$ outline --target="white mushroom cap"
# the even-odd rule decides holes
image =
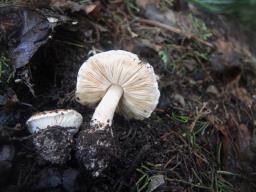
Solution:
[[[75,128],[73,129],[68,129],[68,131],[72,133],[76,133],[79,129],[79,128],[82,123],[83,119],[81,115],[81,114],[74,110],[70,109],[64,110],[66,109],[57,109],[59,110],[46,111],[38,113],[35,114],[28,119],[26,123],[29,131],[32,134],[37,132],[48,127],[55,126],[59,126],[65,128]]]
[[[96,104],[103,98],[105,94],[112,85],[119,86],[122,88],[123,92],[117,107],[117,111],[128,118],[143,119],[149,117],[158,103],[160,93],[158,89],[157,78],[151,65],[140,60],[136,54],[121,50],[112,50],[105,52],[96,54],[88,59],[81,67],[78,74],[76,92],[77,100],[82,104],[87,105]]]

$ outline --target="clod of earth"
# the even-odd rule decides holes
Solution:
[[[145,63],[140,60],[137,55],[123,50],[113,50],[97,54],[88,59],[81,67],[78,74],[76,92],[76,97],[79,103],[86,105],[93,105],[99,102],[91,120],[89,129],[81,131],[77,144],[77,153],[86,168],[91,171],[94,176],[98,176],[108,165],[109,155],[113,149],[112,139],[113,135],[111,127],[113,118],[115,111],[127,118],[143,119],[149,117],[156,107],[159,99],[160,93],[158,89],[157,77],[154,72],[153,68],[149,63]],[[100,154],[104,152],[105,155]]]
[[[71,158],[70,153],[74,142],[72,134],[66,130],[61,127],[57,126],[53,126],[55,127],[49,127],[38,132],[33,139],[33,143],[35,147],[36,150],[42,158],[52,163],[57,164],[63,164],[68,160]]]
[[[82,123],[83,119],[80,113],[70,109],[67,110],[61,109],[57,110],[40,112],[34,115],[27,120],[27,126],[30,133],[35,134],[33,139],[33,143],[37,151],[42,158],[53,163],[62,164],[66,162],[70,157],[70,153],[72,148],[73,140],[73,135],[78,131],[80,126]]]

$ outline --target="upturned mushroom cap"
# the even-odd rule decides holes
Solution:
[[[81,114],[74,110],[70,109],[67,110],[63,109],[57,109],[59,110],[46,111],[38,113],[35,114],[28,119],[26,123],[29,131],[31,134],[36,133],[40,130],[48,128],[46,127],[59,126],[65,128],[75,128],[73,129],[68,129],[68,131],[72,133],[76,133],[82,123],[83,119],[81,115]]]
[[[98,103],[103,97],[108,89],[112,85],[119,85],[123,90],[123,94],[118,104],[117,111],[128,118],[143,119],[149,117],[158,103],[160,93],[158,89],[157,78],[151,65],[140,60],[137,55],[123,50],[113,50],[96,54],[88,59],[81,67],[78,74],[76,92],[77,101],[85,105],[92,105]]]

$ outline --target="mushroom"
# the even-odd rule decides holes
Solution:
[[[37,113],[28,119],[26,123],[29,131],[32,134],[34,134],[33,141],[36,150],[40,155],[44,159],[53,163],[62,164],[66,162],[70,158],[70,154],[72,147],[74,143],[73,139],[73,135],[77,132],[81,124],[83,119],[81,115],[74,110],[68,109],[69,110],[59,109],[60,110],[46,111]]]
[[[111,151],[112,145],[111,136],[113,135],[111,128],[113,118],[115,111],[127,118],[143,119],[149,117],[157,105],[159,99],[160,93],[158,89],[157,78],[151,65],[140,60],[137,55],[123,50],[112,50],[106,52],[98,53],[91,57],[83,64],[79,70],[77,79],[76,94],[77,101],[84,105],[94,105],[99,103],[92,117],[90,124],[90,129],[81,132],[80,141],[78,137],[78,150],[80,158],[82,159],[86,168],[93,170],[94,175],[97,176],[108,165],[107,160],[97,158],[100,157],[107,159],[107,155],[100,155],[99,151],[106,153]],[[88,142],[84,139],[93,138]],[[88,145],[87,148],[83,145]]]
[[[99,124],[99,129],[103,129],[107,126],[111,126],[113,117],[116,110],[127,118],[143,119],[149,117],[158,103],[160,93],[158,89],[157,78],[151,65],[140,60],[137,55],[123,50],[114,50],[100,53],[99,53],[89,58],[80,68],[78,74],[76,92],[76,97],[79,102],[84,105],[92,105],[100,102],[95,111],[92,118],[91,125]]]
[[[28,128],[28,131],[32,134],[36,133],[40,130],[48,128],[46,127],[59,126],[65,128],[67,128],[71,133],[75,133],[78,131],[81,124],[83,120],[81,114],[74,110],[70,109],[64,110],[66,109],[57,109],[59,110],[46,111],[38,113],[35,114],[28,119],[26,123]]]

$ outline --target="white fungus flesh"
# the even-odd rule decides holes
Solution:
[[[77,99],[81,104],[88,105],[94,105],[99,103],[92,118],[92,125],[96,123],[101,125],[98,129],[103,129],[107,126],[112,124],[113,117],[115,110],[127,118],[143,119],[149,117],[158,103],[160,93],[158,89],[157,78],[151,65],[140,60],[136,54],[121,50],[113,50],[97,54],[89,58],[81,67],[78,74],[76,92]]]
[[[33,134],[38,132],[39,130],[46,129],[47,127],[60,126],[58,127],[68,128],[67,130],[72,133],[76,133],[79,129],[80,125],[82,124],[83,118],[80,113],[74,110],[70,109],[64,110],[66,109],[57,109],[59,110],[46,111],[38,113],[35,114],[28,119],[26,123],[28,128],[29,132]]]

